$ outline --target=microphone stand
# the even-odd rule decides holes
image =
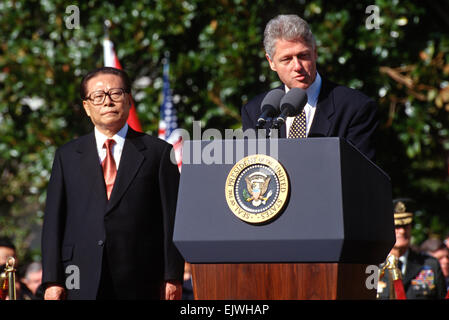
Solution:
[[[263,134],[265,137],[265,139],[269,139],[270,138],[270,134],[269,130],[265,129],[264,127],[266,123],[266,120],[262,121],[259,121],[256,126],[256,137],[260,139]]]
[[[279,118],[278,116],[278,118],[274,120],[272,125],[271,128],[271,129],[275,129],[279,130],[281,126],[285,123],[285,119],[283,118]]]

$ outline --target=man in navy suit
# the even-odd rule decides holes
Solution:
[[[377,108],[375,102],[359,91],[335,84],[320,75],[316,68],[317,52],[315,39],[306,21],[295,15],[279,15],[268,22],[264,34],[264,45],[267,59],[271,69],[277,73],[283,85],[279,87],[287,91],[293,88],[300,88],[307,91],[308,101],[304,109],[303,118],[305,122],[302,126],[305,130],[303,137],[341,137],[350,142],[369,158],[373,160],[375,155],[375,149],[373,143],[373,135],[378,124],[376,114]],[[256,129],[257,120],[261,114],[260,105],[267,92],[257,96],[244,106],[241,111],[243,130],[250,129]],[[297,137],[292,134],[294,130],[296,121],[300,121],[299,115],[297,120],[293,117],[288,117],[285,124],[280,128],[279,137],[283,138]],[[267,121],[265,128],[271,128],[271,121]]]
[[[177,166],[170,161],[171,145],[162,140],[133,130],[126,124],[131,104],[130,82],[126,73],[121,70],[105,67],[87,73],[81,84],[81,95],[85,110],[95,127],[91,133],[74,140],[59,148],[56,152],[48,188],[42,239],[43,269],[43,283],[45,287],[45,299],[179,299],[181,295],[184,262],[172,241],[179,177]]]

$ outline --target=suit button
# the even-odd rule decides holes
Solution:
[[[104,241],[103,240],[99,240],[98,243],[99,246],[103,246],[104,245]]]

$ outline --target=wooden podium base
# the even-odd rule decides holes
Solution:
[[[260,264],[192,264],[192,275],[194,295],[196,300],[319,300],[351,299],[376,299],[376,290],[367,290],[365,283],[368,276],[365,272],[367,265],[359,264],[317,263],[293,263],[271,264],[258,263]]]

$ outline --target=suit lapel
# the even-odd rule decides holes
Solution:
[[[332,90],[335,85],[331,82],[322,77],[322,83],[317,104],[317,107],[308,137],[323,137],[329,136],[331,125],[330,117],[334,114],[335,110],[332,98]],[[286,138],[286,125],[284,124],[279,131],[279,138]],[[272,122],[268,122],[270,123],[266,127],[271,127]],[[278,87],[283,89],[283,86]]]
[[[76,150],[80,155],[80,165],[83,176],[87,178],[93,191],[89,193],[94,195],[103,201],[107,201],[106,193],[106,189],[103,174],[96,147],[96,142],[94,132],[87,135],[84,140],[80,141],[76,149]]]
[[[144,157],[140,151],[146,148],[140,139],[139,134],[130,128],[128,128],[128,131],[124,145],[116,178],[110,199],[107,205],[105,214],[108,214],[119,201],[122,197],[137,173],[144,160]]]
[[[331,125],[330,117],[334,114],[334,106],[332,98],[332,91],[333,87],[332,83],[322,77],[322,83],[319,96],[317,107],[308,137],[312,137],[329,136],[329,133]]]

